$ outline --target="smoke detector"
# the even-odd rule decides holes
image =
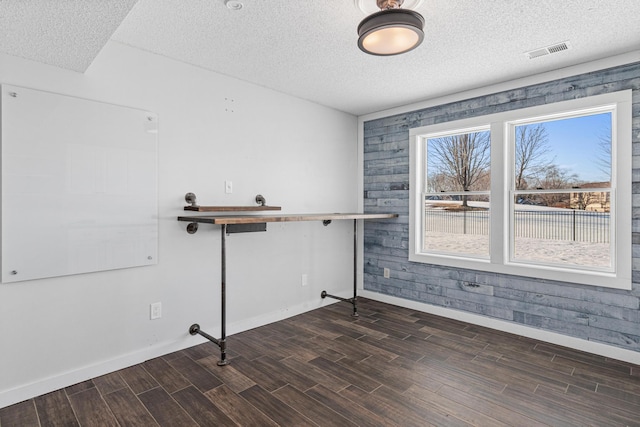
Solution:
[[[544,56],[557,53],[571,49],[571,45],[570,45],[569,41],[563,41],[565,42],[558,43],[541,48],[529,51],[524,53],[528,59],[533,59]]]
[[[226,0],[225,3],[226,7],[231,10],[241,10],[243,7],[244,6],[242,2],[237,0]]]

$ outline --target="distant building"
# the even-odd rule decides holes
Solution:
[[[594,192],[572,192],[570,199],[570,207],[573,209],[598,212],[610,212],[610,191],[596,191]],[[573,188],[580,189],[609,189],[611,184],[608,180],[607,182],[597,182],[585,183]]]

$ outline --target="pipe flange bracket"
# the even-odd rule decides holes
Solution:
[[[196,207],[198,206],[197,203],[196,195],[194,193],[190,192],[189,192],[185,194],[185,201],[191,205],[189,206]]]

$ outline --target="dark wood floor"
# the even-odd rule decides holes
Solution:
[[[350,305],[339,303],[228,338],[231,365],[217,367],[219,351],[211,342],[196,346],[5,408],[0,410],[0,426],[220,426],[229,425],[252,426],[425,426],[432,425],[527,426],[640,425],[640,366],[634,365],[369,300],[360,299],[360,319],[350,317]]]

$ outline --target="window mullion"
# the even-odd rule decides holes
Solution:
[[[509,233],[508,220],[508,187],[509,183],[508,176],[508,160],[509,154],[507,149],[505,129],[502,122],[491,122],[490,128],[491,132],[491,183],[490,188],[491,192],[490,239],[490,262],[494,264],[503,264],[505,259],[508,248],[506,237]]]

